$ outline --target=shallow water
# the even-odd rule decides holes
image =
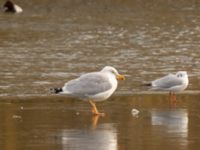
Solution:
[[[159,149],[182,149],[186,150],[199,148],[199,125],[200,121],[199,110],[200,103],[198,98],[200,95],[178,95],[178,98],[176,106],[172,106],[165,94],[139,95],[133,96],[114,96],[107,101],[97,104],[100,111],[106,113],[106,117],[91,116],[89,103],[63,97],[47,97],[43,98],[39,97],[29,98],[10,98],[9,100],[0,102],[0,133],[0,147],[5,150],[16,149],[24,150],[28,149],[32,150],[37,149],[61,149],[65,150],[72,149],[84,149],[88,150],[93,149],[102,150],[107,149],[111,150],[122,149],[146,149],[150,150]],[[139,114],[135,116],[130,113],[133,108],[139,110]]]
[[[120,88],[117,92],[122,94],[127,93],[138,92],[142,90],[140,84],[158,77],[181,70],[187,70],[190,76],[190,85],[188,90],[199,90],[200,48],[199,42],[200,38],[200,30],[199,23],[200,19],[198,3],[186,2],[181,4],[177,3],[169,2],[160,6],[161,1],[157,1],[154,5],[147,2],[143,7],[140,2],[122,1],[107,1],[102,2],[96,1],[67,1],[51,2],[47,0],[42,2],[32,1],[20,3],[24,9],[24,13],[15,15],[0,13],[0,39],[1,43],[0,50],[0,66],[1,70],[0,93],[1,96],[32,95],[47,95],[49,87],[62,86],[64,82],[76,77],[85,72],[101,70],[104,66],[109,65],[113,66],[118,69],[121,74],[127,75],[127,80]]]
[[[37,1],[15,1],[24,8],[23,14],[8,14],[0,13],[0,117],[0,149],[82,149],[171,149],[199,149],[199,111],[200,59],[200,25],[200,3],[196,0],[189,1],[185,0],[179,2],[159,0],[152,1],[120,0],[98,0],[94,1],[76,0],[62,0],[55,2],[49,0]],[[101,110],[106,111],[106,116],[98,118],[91,116],[88,104],[74,99],[51,95],[48,90],[52,87],[60,87],[65,82],[87,72],[100,70],[107,65],[114,66],[120,73],[126,75],[127,80],[119,83],[119,87],[115,93],[109,100],[98,104]],[[174,73],[180,70],[188,71],[190,83],[187,90],[178,95],[177,105],[173,106],[168,102],[168,93],[152,92],[140,86],[144,82],[149,81],[169,73]],[[130,111],[134,108],[140,111],[139,116],[132,116]]]

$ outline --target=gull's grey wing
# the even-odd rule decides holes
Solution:
[[[93,73],[90,73],[83,75],[80,77],[76,79],[70,81],[66,83],[64,87],[63,88],[64,91],[68,91],[70,93],[75,96],[82,97],[87,97],[89,95],[94,95],[99,93],[104,92],[112,88],[112,84],[110,83],[108,78],[104,75],[102,73],[98,73],[97,72]]]
[[[168,75],[163,77],[159,79],[152,81],[152,87],[164,89],[170,88],[174,86],[177,86],[182,84],[182,80],[177,77],[175,76],[177,75],[170,74]]]

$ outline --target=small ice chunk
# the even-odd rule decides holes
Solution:
[[[18,115],[13,115],[12,118],[15,119],[22,119],[22,117]]]
[[[135,109],[131,109],[133,110],[131,112],[134,117],[137,117],[139,113],[139,110]]]

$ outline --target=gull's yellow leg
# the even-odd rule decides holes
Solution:
[[[91,103],[92,109],[92,113],[95,115],[99,115],[104,116],[105,114],[104,113],[100,113],[97,108],[95,103],[91,100],[89,100],[90,105]]]

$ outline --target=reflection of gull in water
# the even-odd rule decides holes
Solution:
[[[92,107],[92,110],[93,114],[98,115],[103,115],[103,113],[99,113],[94,102],[97,101],[101,101],[105,100],[111,96],[116,89],[117,87],[117,81],[116,79],[120,80],[124,80],[125,79],[124,76],[120,75],[116,69],[112,67],[108,66],[106,66],[99,72],[94,72],[85,74],[76,79],[70,81],[66,83],[65,84],[62,88],[55,88],[51,90],[55,93],[56,93],[72,95],[72,96],[77,97],[84,100],[89,101]]]
[[[183,109],[176,109],[174,110],[169,110],[165,111],[161,110],[152,110],[151,113],[151,121],[152,125],[157,125],[166,127],[168,133],[174,134],[181,135],[181,137],[187,137],[188,131],[188,115],[187,110]]]
[[[154,90],[158,90],[169,91],[170,93],[170,99],[174,101],[176,100],[175,92],[179,92],[182,91],[187,88],[189,80],[188,82],[188,76],[186,71],[181,71],[177,72],[174,76],[174,74],[170,74],[168,75],[153,81],[150,83],[145,85],[151,86],[152,88],[150,89]]]
[[[61,136],[61,141],[63,146],[63,150],[73,149],[74,150],[78,150],[82,149],[87,150],[116,150],[117,148],[117,133],[115,127],[111,124],[105,123],[107,124],[102,124],[97,127],[99,128],[93,129],[67,129],[62,131]]]

